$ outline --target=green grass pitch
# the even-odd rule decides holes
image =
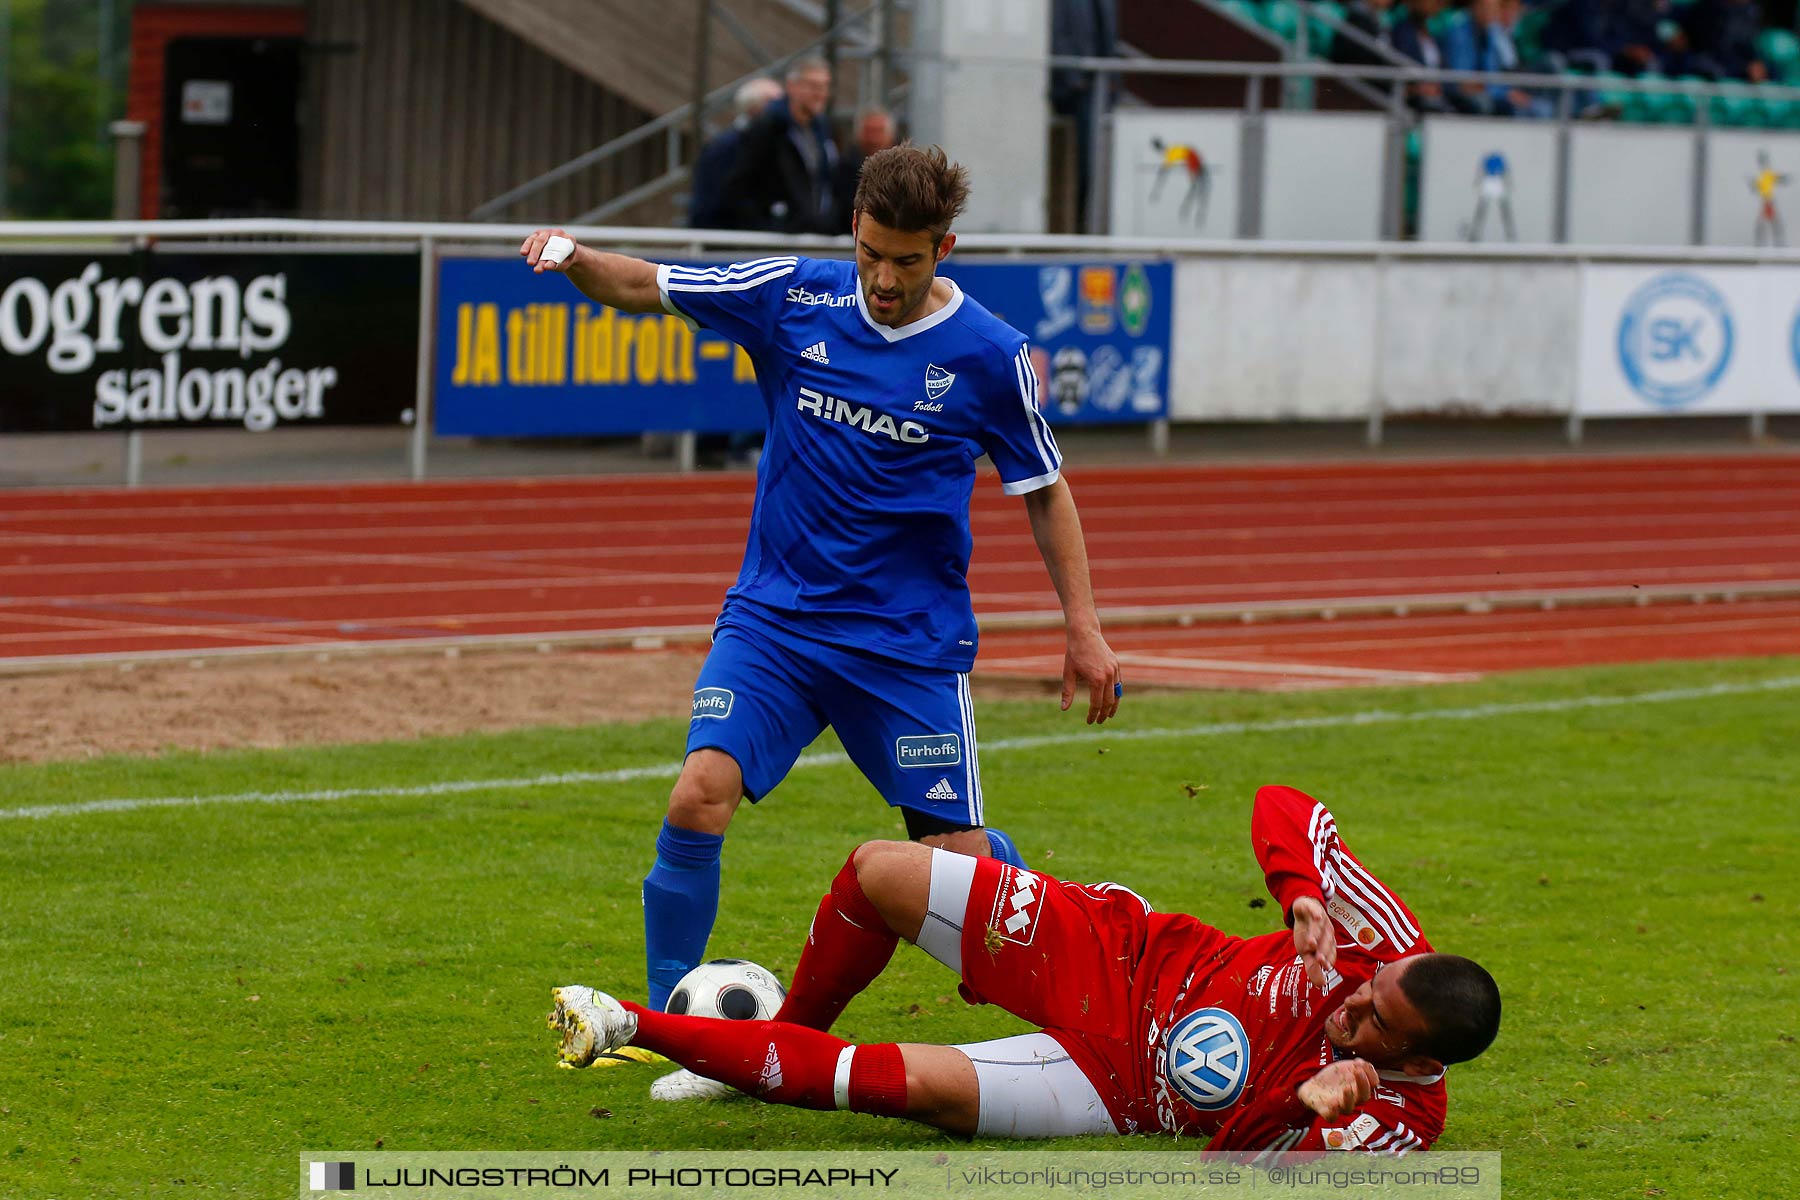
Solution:
[[[635,996],[642,990],[639,890],[684,730],[668,722],[397,744],[0,768],[0,809],[258,792],[281,801],[67,812],[0,820],[0,1196],[288,1195],[300,1150],[869,1149],[956,1148],[931,1130],[863,1116],[789,1111],[751,1101],[654,1107],[645,1095],[652,1068],[559,1072],[542,1019],[552,985],[584,981]],[[1777,1155],[1800,1119],[1800,913],[1792,888],[1800,867],[1800,660],[1762,660],[1514,675],[1449,688],[1272,695],[1132,695],[1117,724],[1092,730],[1048,703],[981,706],[986,806],[1038,868],[1075,879],[1111,879],[1240,934],[1277,926],[1247,841],[1250,798],[1258,783],[1290,782],[1330,804],[1348,843],[1414,907],[1437,946],[1481,958],[1499,977],[1508,1006],[1499,1042],[1482,1061],[1453,1069],[1446,1149],[1502,1150],[1509,1197],[1770,1196],[1782,1190]],[[764,804],[741,813],[726,846],[724,909],[711,948],[790,973],[818,895],[854,843],[901,828],[850,766],[808,762]],[[837,1032],[859,1040],[962,1041],[1020,1031],[1004,1012],[962,1006],[942,968],[904,947],[889,973],[851,1006]],[[629,770],[638,776],[422,791],[423,784]],[[1120,1144],[1152,1151],[1169,1143],[1141,1137]]]

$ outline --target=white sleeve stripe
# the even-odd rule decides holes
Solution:
[[[1360,892],[1389,917],[1400,937],[1395,940],[1409,943],[1418,937],[1419,931],[1407,918],[1399,902],[1386,887],[1348,854],[1339,849],[1337,855],[1340,872],[1347,882],[1354,882]]]
[[[1030,412],[1035,421],[1034,428],[1041,430],[1043,438],[1058,466],[1062,457],[1049,422],[1043,417],[1039,397],[1040,383],[1035,370],[1031,365],[1028,345],[1021,348],[1019,353],[1024,365],[1026,381],[1029,387]]]
[[[1339,891],[1338,873],[1334,866],[1330,852],[1336,837],[1335,822],[1329,811],[1319,805],[1319,818],[1313,840],[1314,864],[1320,879],[1322,896],[1328,901]]]
[[[1355,905],[1371,923],[1380,930],[1382,934],[1396,950],[1404,951],[1410,948],[1412,941],[1403,930],[1397,928],[1372,899],[1367,895],[1350,879],[1341,879],[1338,896]]]
[[[667,284],[667,290],[698,293],[715,293],[741,291],[757,287],[791,273],[793,267],[782,269],[773,269],[764,274],[724,283],[714,283],[684,282],[671,275]]]
[[[701,268],[670,264],[670,272],[689,279],[721,281],[749,274],[754,274],[775,266],[784,265],[791,268],[797,265],[797,258],[789,257],[769,258],[734,264],[723,267]]]
[[[1015,368],[1021,401],[1027,413],[1027,422],[1043,464],[1054,472],[1060,468],[1060,458],[1052,453],[1045,445],[1042,429],[1045,425],[1035,403],[1036,375],[1030,364],[1027,351],[1023,346],[1014,359]]]

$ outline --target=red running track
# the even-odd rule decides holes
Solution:
[[[1109,632],[1137,678],[1241,686],[1308,686],[1446,676],[1518,666],[1799,651],[1800,455],[1760,454],[1335,464],[1193,465],[1079,469],[1072,476]],[[740,560],[753,486],[747,474],[152,490],[69,490],[0,492],[0,668],[162,654],[196,655],[328,648],[353,643],[469,643],[513,638],[605,642],[702,636]],[[1042,675],[1057,655],[1056,603],[1020,505],[985,474],[975,489],[972,586],[985,629],[982,669]]]

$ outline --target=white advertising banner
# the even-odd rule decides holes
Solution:
[[[1275,112],[1264,117],[1266,136],[1262,191],[1262,237],[1267,240],[1306,241],[1374,241],[1381,237],[1382,174],[1386,157],[1387,118],[1383,116],[1348,113]]]
[[[1420,241],[1488,243],[1548,243],[1554,240],[1557,132],[1551,124],[1502,119],[1429,116],[1423,120]]]
[[[1240,113],[1215,110],[1154,109],[1114,113],[1111,189],[1111,222],[1114,235],[1228,239],[1238,234],[1238,192],[1242,177],[1240,158],[1242,129]]]
[[[1665,266],[1587,266],[1582,269],[1581,337],[1577,409],[1583,415],[1616,416],[1720,415],[1800,411],[1800,268]]]
[[[1692,243],[1695,133],[1690,129],[1666,127],[1625,127],[1582,124],[1570,129],[1568,242],[1577,245],[1663,246],[1686,245]]]
[[[1704,240],[1710,246],[1763,246],[1782,247],[1790,245],[1789,219],[1800,211],[1800,135],[1767,130],[1715,130],[1708,133],[1706,162]]]

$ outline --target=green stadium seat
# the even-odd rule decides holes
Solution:
[[[1623,113],[1624,120],[1640,123],[1656,123],[1661,121],[1666,96],[1644,90],[1633,89],[1628,94]],[[1645,71],[1636,78],[1646,83],[1664,79],[1659,73]]]
[[[1513,32],[1513,37],[1521,62],[1530,63],[1542,56],[1542,34],[1555,6],[1547,5],[1542,7],[1526,8]]]
[[[1312,6],[1315,16],[1308,24],[1309,50],[1318,57],[1328,56],[1335,39],[1335,29],[1320,17],[1327,17],[1340,23],[1343,19],[1345,10],[1343,5],[1332,0],[1321,0]]]
[[[1746,127],[1756,125],[1759,121],[1757,97],[1741,88],[1722,89],[1710,101],[1709,116],[1714,124],[1727,127]]]
[[[1300,16],[1298,7],[1289,0],[1267,0],[1261,11],[1261,20],[1264,25],[1284,40],[1293,41],[1298,28]]]
[[[1260,7],[1256,0],[1220,0],[1222,7],[1248,24],[1253,26],[1262,25]]]
[[[1781,81],[1792,83],[1800,81],[1800,39],[1795,33],[1779,28],[1766,28],[1758,35],[1757,46],[1759,55],[1768,66],[1773,77]]]

